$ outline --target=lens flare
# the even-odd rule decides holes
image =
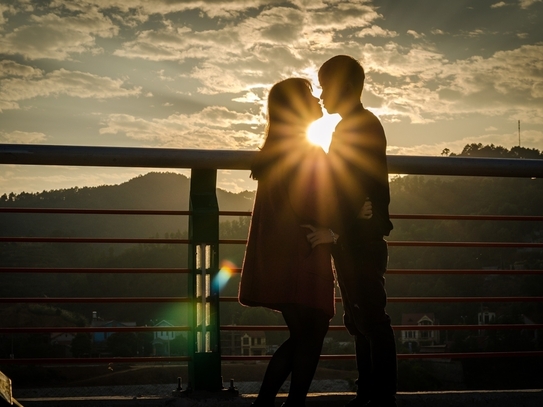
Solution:
[[[233,273],[233,269],[237,267],[235,264],[228,260],[222,260],[221,267],[216,277],[215,282],[217,288],[220,292],[225,287],[231,277]]]

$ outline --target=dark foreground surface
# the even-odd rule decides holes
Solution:
[[[243,394],[236,397],[225,397],[219,398],[204,394],[199,394],[188,397],[113,396],[45,398],[22,398],[17,400],[25,407],[51,407],[56,406],[65,407],[69,406],[84,407],[192,407],[214,407],[249,406],[255,398],[255,394]],[[477,391],[399,393],[398,398],[398,407],[465,407],[474,406],[497,407],[543,407],[543,389],[533,390]],[[307,407],[339,407],[344,405],[355,393],[311,393],[308,398]],[[282,394],[277,399],[276,405],[280,406],[286,395]]]

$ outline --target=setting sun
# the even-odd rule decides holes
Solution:
[[[321,118],[312,123],[309,127],[307,131],[307,137],[310,142],[317,145],[321,146],[325,152],[328,152],[329,145],[331,141],[333,131],[338,122],[339,122],[341,118],[338,114],[330,115],[325,113]]]

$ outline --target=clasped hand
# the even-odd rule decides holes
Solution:
[[[331,229],[320,227],[316,227],[310,224],[302,224],[301,227],[310,229],[311,233],[307,234],[307,239],[313,249],[320,244],[330,244],[335,243],[339,237],[339,235],[335,233]],[[372,204],[370,200],[366,200],[357,217],[357,218],[366,220],[371,219],[373,215],[372,208]]]

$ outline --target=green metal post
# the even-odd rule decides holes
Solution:
[[[191,240],[189,257],[191,273],[189,284],[189,295],[191,299],[191,306],[189,312],[189,322],[191,329],[189,336],[189,354],[191,358],[189,365],[189,382],[193,391],[220,391],[223,387],[221,372],[219,300],[218,286],[215,282],[219,271],[218,258],[219,219],[216,192],[216,183],[217,173],[215,169],[192,169],[191,175],[190,198],[189,239]]]

